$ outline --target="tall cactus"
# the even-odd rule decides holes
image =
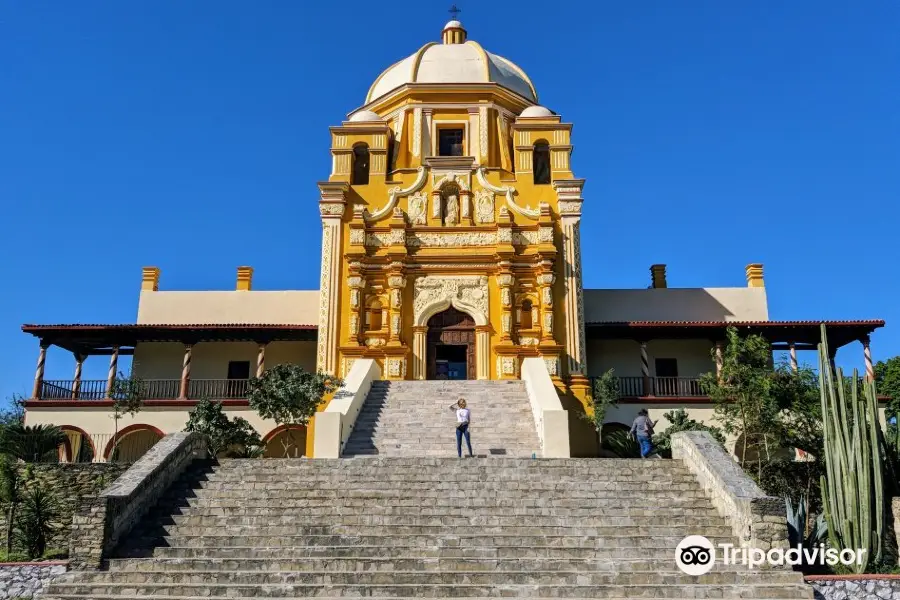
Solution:
[[[823,505],[828,526],[830,546],[840,549],[866,549],[869,561],[880,562],[886,524],[886,510],[883,481],[882,434],[877,411],[877,398],[873,381],[865,381],[863,398],[858,398],[857,387],[858,375],[855,369],[848,398],[846,394],[842,370],[833,370],[828,349],[825,325],[821,326],[821,342],[819,346],[819,377],[822,408],[826,475],[822,479]],[[853,565],[849,568],[858,574],[864,572],[867,564]]]

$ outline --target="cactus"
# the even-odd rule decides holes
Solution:
[[[857,387],[858,375],[854,369],[848,398],[842,371],[833,369],[828,348],[825,324],[821,328],[821,342],[819,346],[819,375],[822,409],[826,474],[822,479],[823,504],[831,547],[839,549],[866,549],[870,565],[881,562],[886,521],[886,510],[883,481],[882,434],[877,412],[877,400],[874,381],[865,381],[863,398],[859,398]],[[864,573],[867,564],[853,565],[849,568],[856,573]]]

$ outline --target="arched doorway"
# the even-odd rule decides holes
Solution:
[[[476,368],[475,351],[476,345],[475,322],[471,316],[451,306],[445,310],[432,316],[427,322],[427,379],[454,379],[458,380],[469,379],[476,379]]]

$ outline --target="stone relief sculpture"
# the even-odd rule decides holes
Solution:
[[[426,224],[426,214],[427,196],[423,191],[409,196],[409,206],[408,215],[412,224]]]
[[[457,225],[459,222],[459,204],[458,197],[454,192],[447,195],[446,204],[446,208],[444,222],[445,225]]]
[[[479,190],[475,195],[475,205],[476,221],[479,223],[490,223],[494,222],[494,194],[486,190]]]
[[[473,275],[447,276],[427,275],[414,280],[414,317],[416,323],[424,324],[426,311],[437,303],[446,303],[447,307],[451,305],[460,310],[472,312],[477,325],[487,324],[488,306],[488,281],[486,276]]]

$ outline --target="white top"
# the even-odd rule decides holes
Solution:
[[[456,412],[458,423],[464,423],[470,421],[470,409],[466,408],[459,408]]]

